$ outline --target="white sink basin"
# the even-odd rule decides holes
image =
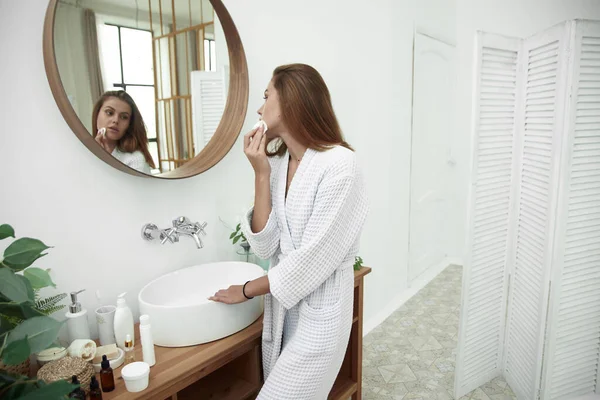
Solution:
[[[225,289],[232,285],[238,285],[263,276],[265,271],[258,265],[244,262],[219,262],[198,265],[182,269],[162,276],[147,284],[140,292],[138,297],[141,315],[149,314],[153,338],[156,345],[166,347],[181,347],[200,344],[217,340],[235,333],[247,327],[259,318],[263,311],[262,295],[239,304],[231,305],[211,301],[207,299],[220,289]]]

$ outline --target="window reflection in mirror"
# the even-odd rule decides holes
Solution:
[[[73,108],[90,133],[102,147],[121,161],[132,158],[122,155],[130,147],[117,145],[118,153],[98,139],[97,119],[93,115],[95,105],[107,91],[125,91],[139,111],[145,126],[146,145],[135,149],[149,154],[150,173],[157,174],[175,169],[196,156],[212,138],[224,110],[228,87],[229,63],[224,35],[209,0],[140,0],[132,3],[116,0],[59,0],[54,28],[55,52],[62,83]],[[114,132],[108,129],[108,142]],[[145,166],[141,172],[148,173]]]

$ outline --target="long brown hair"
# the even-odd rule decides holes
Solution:
[[[125,102],[130,106],[132,111],[128,128],[124,135],[117,143],[117,147],[120,151],[132,153],[138,150],[142,152],[147,162],[151,168],[155,168],[154,162],[148,148],[148,138],[144,122],[141,114],[137,106],[131,96],[126,92],[122,90],[116,91],[108,91],[103,94],[96,103],[93,109],[92,122],[92,127],[93,137],[95,138],[98,130],[97,123],[97,118],[101,108],[106,100],[111,97],[114,97]]]
[[[291,64],[279,66],[274,70],[272,81],[277,92],[280,104],[282,121],[298,141],[303,145],[318,151],[323,151],[336,145],[340,145],[352,150],[351,146],[345,141],[333,109],[330,93],[323,79],[317,70],[307,64]],[[273,151],[267,150],[267,156],[283,156],[288,148],[280,139],[278,144]],[[267,144],[267,149],[270,142],[275,139],[270,139]]]

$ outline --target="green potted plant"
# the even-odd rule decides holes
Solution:
[[[20,238],[13,241],[4,251],[0,259],[0,399],[62,399],[76,387],[65,381],[59,381],[47,384],[43,381],[28,378],[29,356],[51,346],[56,340],[62,324],[48,315],[62,307],[58,304],[66,295],[62,294],[46,299],[39,299],[39,289],[50,286],[55,287],[47,270],[30,267],[37,259],[46,255],[45,251],[50,248],[38,239],[28,238]],[[0,239],[15,238],[15,231],[9,224],[0,225]]]
[[[363,260],[360,256],[356,256],[355,258],[355,262],[353,266],[355,271],[357,271],[361,269],[363,265]]]
[[[249,252],[250,248],[250,244],[248,242],[246,237],[241,229],[241,223],[238,223],[235,230],[231,233],[230,238],[231,239],[233,244],[237,244],[241,239],[240,245],[244,250],[245,252]]]

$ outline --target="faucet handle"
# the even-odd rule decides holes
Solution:
[[[179,241],[179,239],[176,228],[172,228],[168,229],[162,230],[160,235],[161,243],[162,244],[166,243],[168,241],[172,242],[170,243],[175,243]]]
[[[142,227],[142,236],[144,240],[150,241],[160,236],[158,227],[154,224],[150,223],[146,224]]]
[[[196,234],[200,233],[206,236],[206,233],[204,229],[207,225],[207,222],[204,222],[201,224],[197,222],[194,225],[194,233]]]

